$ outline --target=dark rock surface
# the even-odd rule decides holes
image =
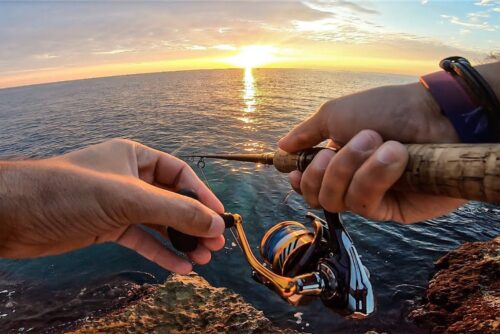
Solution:
[[[490,241],[484,242],[466,243],[442,257],[436,263],[437,272],[429,283],[425,299],[425,303],[410,313],[409,317],[418,323],[430,328],[432,333],[479,333],[483,334],[494,333],[500,333],[500,236]]]
[[[155,286],[149,294],[121,309],[99,318],[93,318],[85,320],[80,327],[69,333],[291,333],[300,333],[294,330],[279,328],[273,325],[270,320],[265,317],[263,313],[244,301],[242,297],[224,288],[217,288],[213,287],[201,277],[193,273],[187,276],[172,275],[164,284]]]

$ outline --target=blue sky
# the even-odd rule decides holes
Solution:
[[[98,76],[185,69],[233,67],[240,62],[232,62],[247,46],[258,45],[247,58],[257,57],[267,60],[255,63],[268,67],[298,67],[355,70],[419,74],[434,69],[440,58],[451,55],[464,55],[474,61],[483,61],[489,53],[500,53],[500,0],[444,1],[429,0],[407,1],[386,1],[311,0],[307,1],[237,1],[223,2],[213,1],[183,2],[161,1],[0,1],[0,87]]]
[[[404,31],[418,35],[431,37],[437,40],[463,48],[481,50],[487,52],[500,51],[500,1],[489,0],[491,1],[439,0],[422,1],[376,1],[375,5],[381,14],[377,19],[378,22],[399,31]]]

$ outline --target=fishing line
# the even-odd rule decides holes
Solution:
[[[188,145],[188,143],[185,143],[183,144],[179,147],[173,151],[169,153],[171,154],[170,155],[176,156],[178,152],[180,152],[184,147]]]
[[[197,164],[196,164],[200,171],[203,179],[203,181],[212,192],[213,192],[213,190],[204,172],[205,163],[203,158],[200,158],[200,159]],[[240,249],[243,251],[243,249],[239,242],[238,238],[237,238],[232,229],[229,229],[230,232],[233,237],[234,240]]]

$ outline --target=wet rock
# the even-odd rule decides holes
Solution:
[[[164,284],[156,286],[149,294],[122,309],[113,312],[107,315],[97,318],[86,319],[78,328],[70,333],[194,333],[300,333],[294,330],[279,328],[273,325],[270,320],[265,317],[263,313],[244,301],[242,297],[224,288],[217,288],[213,287],[201,277],[193,273],[188,276],[172,275]]]
[[[479,333],[483,334],[494,333],[500,333],[500,236],[490,241],[486,242],[467,243],[450,252],[438,260],[435,265],[438,271],[429,283],[424,302],[426,302],[410,313],[409,317],[418,323],[429,327],[432,333]]]

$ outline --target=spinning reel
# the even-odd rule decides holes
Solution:
[[[244,230],[242,217],[238,214],[226,213],[221,215],[227,228],[235,229],[242,250],[253,271],[253,276],[256,281],[271,288],[284,299],[293,305],[299,305],[305,296],[319,296],[325,305],[340,314],[352,318],[363,318],[374,312],[374,297],[368,271],[363,265],[350,237],[343,225],[340,214],[324,211],[326,221],[311,213],[306,214],[314,230],[296,221],[284,221],[274,226],[266,232],[261,241],[260,252],[265,264],[258,261],[252,251]],[[185,252],[193,251],[197,246],[197,238],[169,228],[168,231],[172,244],[177,250]],[[196,199],[196,195],[193,191],[185,189],[178,193]]]
[[[252,252],[244,231],[241,215],[225,213],[223,217],[227,227],[235,228],[243,252],[249,264],[253,270],[253,276],[256,281],[271,288],[287,301],[295,306],[301,304],[305,296],[318,296],[326,306],[343,315],[352,318],[363,318],[374,312],[374,297],[368,271],[363,265],[350,237],[343,225],[340,215],[325,211],[326,221],[311,213],[306,214],[314,230],[296,221],[284,221],[274,226],[266,232],[261,241],[260,250],[264,263],[259,262]]]

